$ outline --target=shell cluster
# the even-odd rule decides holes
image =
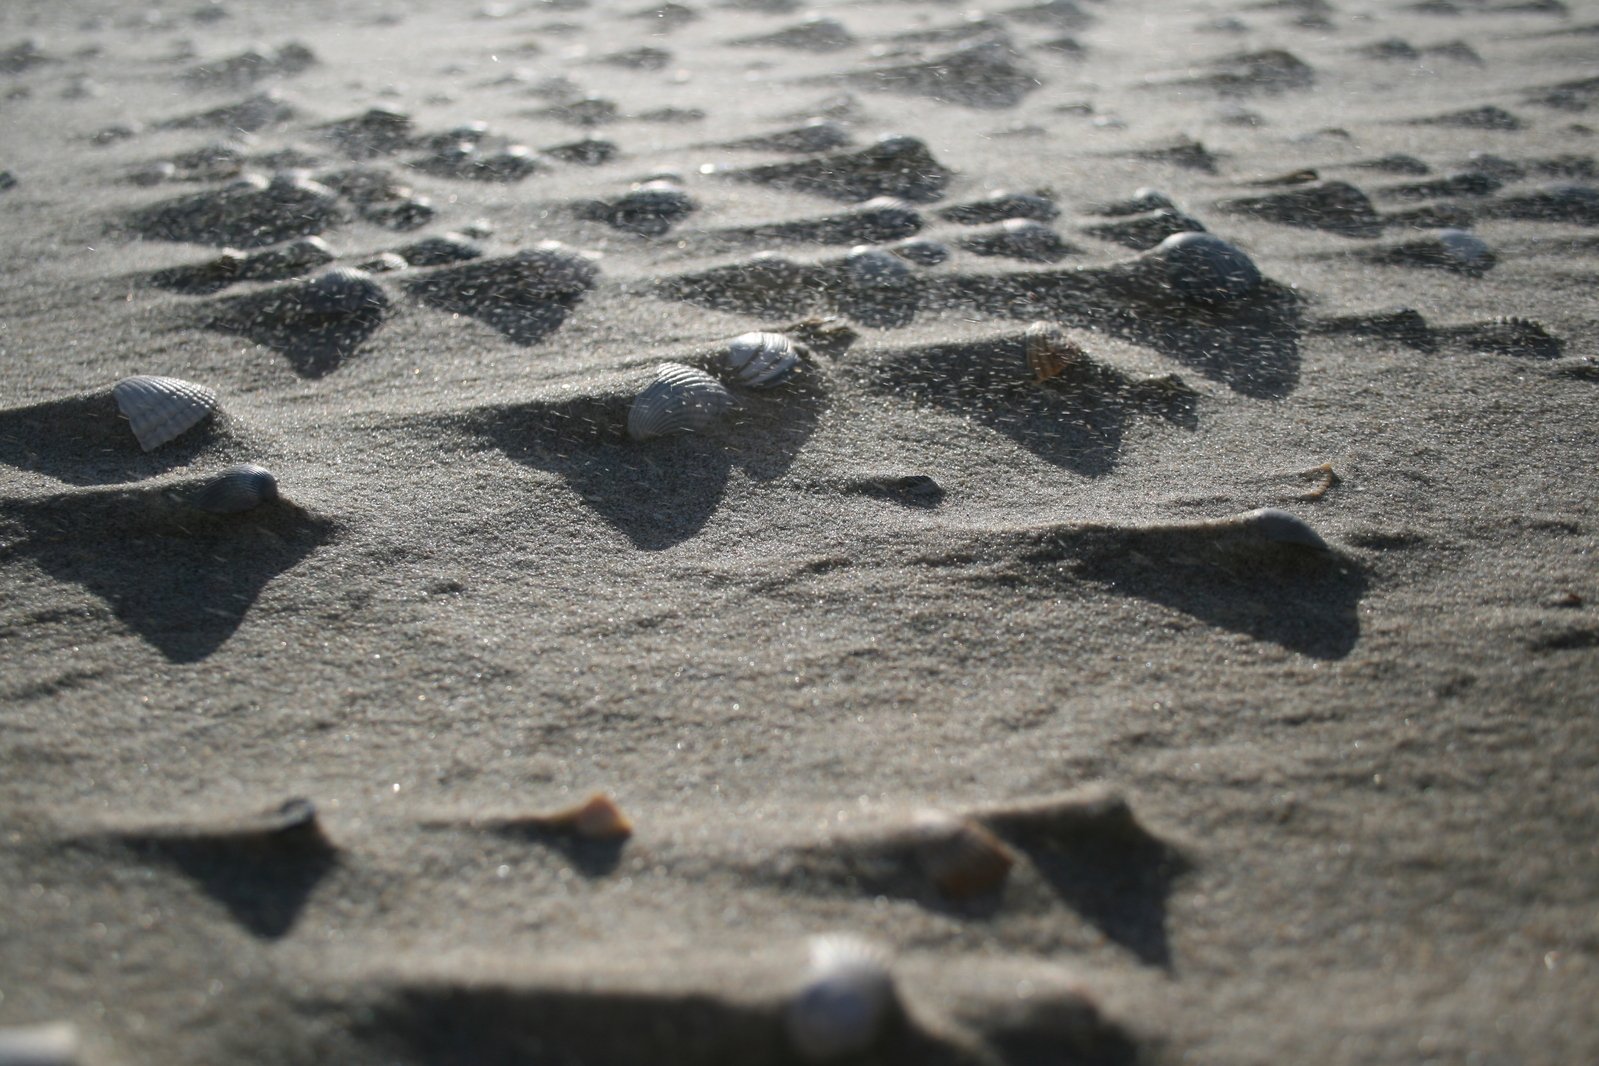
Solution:
[[[695,368],[677,363],[663,363],[658,368],[655,380],[636,397],[628,413],[627,431],[632,440],[641,441],[674,434],[699,432],[722,417],[735,403],[733,396],[717,379]]]
[[[900,1009],[887,952],[847,933],[816,936],[809,941],[809,964],[804,984],[789,1001],[785,1016],[786,1031],[796,1051],[805,1061],[826,1062],[867,1052],[878,1042]]]
[[[148,452],[176,438],[213,415],[219,406],[216,394],[210,388],[174,378],[153,376],[135,376],[123,379],[113,386],[112,393],[120,413],[126,418],[137,441],[143,450]]]

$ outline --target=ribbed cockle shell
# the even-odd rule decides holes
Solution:
[[[111,391],[120,412],[128,419],[132,432],[143,450],[149,451],[177,437],[212,415],[218,408],[216,393],[209,388],[175,378],[151,376],[134,376],[119,381]]]
[[[664,363],[659,366],[655,381],[637,396],[629,411],[627,426],[629,436],[640,441],[673,434],[698,432],[722,416],[734,403],[732,396],[722,384],[706,373],[682,364]]]
[[[779,383],[791,374],[800,361],[798,348],[790,338],[780,333],[764,332],[749,332],[736,337],[729,343],[724,356],[725,365],[735,375],[739,382],[752,388],[769,388]]]

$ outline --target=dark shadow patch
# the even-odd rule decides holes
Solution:
[[[626,435],[627,415],[634,397],[651,381],[650,375],[626,375],[611,387],[574,400],[530,403],[479,410],[472,416],[469,428],[513,460],[557,475],[608,524],[626,536],[638,549],[654,551],[671,547],[696,535],[716,512],[735,466],[755,480],[768,481],[783,476],[813,433],[829,391],[814,367],[803,369],[781,387],[765,392],[739,391],[737,406],[727,417],[698,433],[635,442]]]
[[[1300,301],[1292,291],[1267,280],[1249,296],[1213,306],[1180,300],[1138,262],[1121,267],[983,275],[975,274],[934,276],[921,279],[923,308],[969,308],[985,314],[1015,318],[1048,318],[1061,323],[1102,331],[1157,351],[1246,396],[1274,399],[1287,396],[1296,387],[1300,368]]]
[[[1223,200],[1217,204],[1219,209],[1292,226],[1322,230],[1350,237],[1370,237],[1381,233],[1381,220],[1369,199],[1360,189],[1346,182],[1331,181],[1307,185],[1263,196]]]
[[[6,503],[0,510],[0,521],[10,528],[5,555],[26,557],[54,578],[80,585],[109,604],[114,616],[173,663],[192,663],[208,658],[236,631],[264,587],[335,536],[335,525],[281,499],[235,515],[211,515],[185,503],[177,493],[155,489],[86,491],[37,500]]]
[[[1360,312],[1310,319],[1305,324],[1305,331],[1314,335],[1372,337],[1395,342],[1425,352],[1436,351],[1436,341],[1425,318],[1413,308],[1401,307],[1368,312]]]
[[[516,344],[530,345],[542,341],[560,327],[577,304],[594,285],[599,272],[587,258],[564,250],[539,248],[501,258],[477,260],[428,272],[406,284],[408,293],[430,307],[473,317],[501,333]]]
[[[140,209],[129,215],[128,226],[145,239],[181,241],[251,248],[316,234],[345,221],[346,215],[331,191],[307,181],[284,181],[265,186],[247,184],[180,197]]]
[[[388,312],[387,303],[373,303],[347,314],[321,315],[298,312],[284,303],[293,294],[275,290],[230,298],[206,324],[213,329],[239,334],[284,356],[296,374],[304,378],[320,378],[338,369],[351,358],[382,324]]]
[[[938,163],[924,143],[908,136],[890,136],[864,148],[818,156],[804,160],[743,168],[717,169],[716,174],[730,179],[795,190],[847,201],[862,201],[885,195],[920,204],[940,199],[954,174]]]
[[[1172,961],[1166,922],[1167,902],[1175,881],[1192,867],[1182,853],[1147,831],[1123,799],[1113,795],[1089,795],[976,812],[972,816],[1005,841],[1023,852],[1061,900],[1110,938],[1148,964],[1170,969]]]
[[[150,452],[142,451],[109,389],[98,395],[78,396],[0,411],[0,461],[18,469],[40,472],[72,485],[100,485],[141,480],[202,461],[217,462],[242,458],[239,441],[231,432],[226,417],[218,414]]]
[[[497,836],[513,841],[543,846],[562,855],[571,865],[587,878],[599,878],[613,873],[619,865],[627,843],[626,839],[612,840],[589,840],[535,825],[521,825],[508,821],[502,824],[489,826],[488,830]]]
[[[260,939],[278,939],[289,933],[314,889],[338,864],[338,851],[317,826],[314,807],[307,800],[292,800],[275,809],[230,825],[121,832],[112,835],[140,855],[171,864],[198,884],[205,893],[221,903],[235,920]]]
[[[922,62],[873,68],[844,75],[843,80],[852,85],[871,90],[925,96],[939,101],[977,109],[1005,109],[1017,106],[1032,92],[1043,85],[1042,78],[1019,61],[1020,57],[1013,46],[1005,39],[989,39],[968,44]]]
[[[586,1066],[635,1066],[642,1062],[669,1062],[683,1066],[795,1066],[802,1061],[787,1035],[782,1002],[737,1000],[707,991],[647,991],[604,987],[595,979],[582,989],[552,983],[523,985],[501,980],[418,979],[393,987],[355,1013],[359,1037],[406,1061],[438,1066],[522,1066],[527,1063],[582,1063]],[[976,1066],[981,1060],[973,1053],[922,1030],[896,1003],[873,1049],[839,1061],[858,1066]]]
[[[1322,660],[1342,659],[1352,651],[1360,636],[1358,608],[1367,578],[1353,561],[1332,552],[1259,542],[1238,535],[1223,522],[1139,528],[1065,528],[1042,535],[1018,557],[1004,579],[1015,581],[1091,581],[1119,594],[1149,600],[1196,618],[1205,623]]]
[[[1036,382],[1028,362],[1026,334],[1017,333],[972,341],[908,349],[850,362],[850,371],[862,377],[870,388],[890,396],[917,400],[981,422],[1046,460],[1087,477],[1100,477],[1114,469],[1128,422],[1140,411],[1149,411],[1193,428],[1197,421],[1191,400],[1186,410],[1145,402],[1155,398],[1139,388],[1140,383],[1109,367],[1081,358],[1056,377]]]
[[[1167,88],[1197,88],[1209,90],[1224,96],[1241,96],[1275,94],[1311,88],[1316,80],[1314,68],[1289,52],[1277,48],[1254,52],[1240,52],[1221,57],[1207,63],[1208,71],[1197,74],[1185,74],[1149,82],[1152,87]]]
[[[1134,1066],[1141,1058],[1138,1045],[1123,1029],[1102,1016],[1092,1004],[1081,998],[1041,997],[1035,1000],[1013,1001],[995,1005],[973,1024],[988,1045],[998,1052],[1007,1066]]]
[[[933,509],[940,506],[945,496],[945,490],[929,474],[877,473],[848,478],[838,484],[839,490],[847,494],[864,496],[918,509]]]

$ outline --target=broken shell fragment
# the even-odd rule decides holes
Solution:
[[[627,428],[629,436],[638,441],[679,433],[693,433],[704,429],[725,414],[734,405],[733,397],[721,383],[706,373],[682,364],[664,363],[659,366],[656,379],[634,401],[628,413]]]
[[[848,934],[830,934],[810,938],[809,965],[805,982],[788,1003],[785,1019],[788,1035],[800,1057],[810,1062],[824,1062],[862,1054],[879,1042],[901,1011],[886,951]]]
[[[1040,383],[1060,375],[1071,366],[1087,363],[1088,354],[1053,324],[1041,321],[1030,324],[1024,332],[1025,355],[1028,368],[1032,373],[1035,381]]]
[[[798,348],[790,338],[780,333],[755,331],[743,334],[733,339],[729,344],[724,355],[724,363],[740,383],[753,388],[770,388],[788,377],[799,364],[800,356]]]
[[[1003,885],[1016,860],[1012,850],[986,829],[974,821],[929,809],[916,815],[911,832],[915,857],[924,873],[942,895],[951,900],[967,900],[996,891]]]
[[[213,514],[224,515],[241,513],[280,498],[275,477],[265,468],[252,464],[242,464],[228,469],[203,484],[191,499],[193,506]]]
[[[596,793],[581,804],[537,819],[543,828],[553,831],[567,832],[582,839],[598,841],[612,841],[625,839],[632,835],[633,824],[611,797],[603,793]]]
[[[148,451],[174,439],[211,416],[219,408],[215,392],[207,387],[174,378],[151,376],[135,376],[120,380],[112,390],[118,409],[128,421],[133,434],[143,450]]]

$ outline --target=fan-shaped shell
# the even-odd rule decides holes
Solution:
[[[297,289],[297,310],[304,314],[316,316],[343,316],[365,311],[380,311],[388,306],[388,297],[374,279],[365,271],[339,266],[309,279]]]
[[[212,415],[218,408],[216,393],[209,388],[175,378],[152,376],[133,376],[117,382],[112,391],[119,410],[128,420],[133,434],[143,450],[148,451],[174,439]]]
[[[741,334],[730,342],[724,355],[725,364],[741,383],[753,388],[769,388],[784,380],[799,364],[799,352],[794,342],[784,334],[758,331]]]
[[[874,945],[848,934],[829,934],[811,938],[809,966],[805,983],[788,1004],[785,1020],[788,1034],[798,1054],[807,1061],[822,1062],[860,1054],[877,1042],[898,1010],[898,1000],[887,954]]]
[[[241,464],[224,471],[205,483],[195,495],[192,502],[198,508],[214,514],[233,514],[243,512],[279,498],[278,486],[275,477],[265,468],[252,464]]]
[[[926,875],[945,897],[955,900],[969,899],[997,890],[1004,882],[1016,860],[1010,848],[976,822],[937,811],[923,811],[916,816],[912,831],[916,859]]]
[[[733,404],[733,397],[721,383],[704,372],[681,364],[665,363],[660,365],[655,381],[639,394],[630,408],[627,425],[629,437],[639,441],[672,434],[698,432],[722,416]]]
[[[1024,335],[1025,355],[1028,367],[1037,382],[1042,382],[1058,376],[1071,366],[1087,359],[1087,353],[1078,345],[1067,337],[1059,328],[1048,322],[1035,322],[1027,328]]]

